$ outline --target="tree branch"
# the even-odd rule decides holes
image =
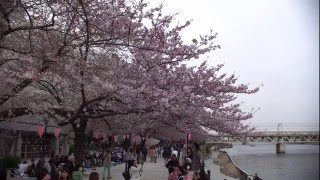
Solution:
[[[48,5],[51,9],[52,11],[52,15],[51,22],[50,24],[46,24],[42,25],[34,26],[32,21],[31,21],[29,26],[22,26],[14,28],[11,28],[10,24],[10,20],[8,18],[7,22],[8,20],[8,30],[4,31],[0,36],[0,37],[4,37],[14,32],[19,31],[32,30],[39,29],[44,30],[49,27],[51,27],[55,25],[55,19],[54,21],[55,15],[55,14],[52,7],[48,4]],[[27,10],[24,7],[25,11]],[[2,11],[2,8],[1,9]],[[29,17],[30,19],[30,16]]]

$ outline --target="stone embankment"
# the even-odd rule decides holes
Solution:
[[[247,180],[248,176],[247,173],[242,170],[235,164],[233,162],[228,154],[224,151],[223,151],[220,150],[215,152],[216,156],[213,161],[216,164],[220,166],[220,172],[230,177],[233,177],[242,180]]]

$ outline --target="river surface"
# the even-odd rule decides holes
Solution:
[[[285,154],[276,154],[276,145],[272,144],[255,144],[254,146],[242,145],[233,145],[233,148],[228,149],[224,149],[229,155],[235,164],[237,164],[241,169],[249,174],[253,174],[257,173],[259,177],[265,180],[319,180],[319,145],[309,145],[285,144],[285,150],[286,150]]]

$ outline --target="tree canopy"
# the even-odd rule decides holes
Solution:
[[[202,35],[188,43],[182,42],[181,31],[189,26],[190,22],[174,25],[174,15],[166,15],[162,13],[163,6],[149,7],[147,3],[142,0],[138,1],[122,0],[27,0],[17,1],[5,0],[0,3],[1,7],[0,16],[0,76],[2,80],[0,88],[0,118],[6,119],[27,114],[42,114],[56,121],[59,126],[71,126],[76,136],[85,132],[88,126],[94,126],[102,131],[106,129],[117,129],[125,132],[143,134],[162,134],[168,137],[175,137],[175,133],[196,132],[201,134],[202,128],[233,134],[249,133],[254,129],[241,123],[252,117],[252,112],[242,112],[241,104],[236,102],[237,94],[251,94],[257,92],[259,88],[250,89],[247,85],[238,83],[235,74],[227,75],[220,72],[223,65],[208,67],[205,61],[198,67],[187,67],[184,62],[192,60],[201,60],[200,56],[221,47],[215,44],[216,33],[209,31],[207,35]],[[175,129],[169,132],[165,129]]]

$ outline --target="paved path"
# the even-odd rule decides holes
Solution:
[[[164,161],[163,159],[158,159],[158,163],[152,163],[149,161],[145,162],[144,165],[141,180],[166,180],[168,176],[168,172],[165,166]],[[211,180],[236,180],[235,178],[229,177],[221,173],[220,174],[219,166],[213,163],[213,159],[209,159],[205,161],[206,167],[207,170],[211,170]],[[125,167],[124,163],[121,164],[116,166],[112,166],[111,169],[111,173],[112,179],[110,180],[122,180],[124,179],[122,175],[122,173]],[[93,171],[98,172],[101,180],[102,178],[103,167],[99,167],[95,169],[97,170],[88,170],[88,174],[89,173]],[[7,179],[12,180],[17,180],[21,179],[26,180],[35,180],[35,178],[24,177],[20,177],[10,178],[10,177]],[[89,179],[89,175],[85,175],[83,180],[87,180]]]
[[[168,172],[163,159],[158,159],[158,163],[152,163],[149,161],[145,162],[144,165],[141,180],[166,180],[168,177]],[[235,178],[229,177],[221,173],[220,174],[220,169],[218,165],[213,164],[213,159],[209,159],[205,161],[206,167],[207,170],[211,170],[211,180],[225,180],[223,179],[230,180],[236,180]],[[110,180],[122,180],[124,179],[122,175],[122,173],[125,167],[125,164],[121,164],[116,166],[111,167],[111,173],[112,179]],[[100,167],[95,170],[95,171],[99,173],[101,179],[102,179],[102,175],[103,169],[104,168]],[[88,180],[90,176],[85,176],[84,180]]]

